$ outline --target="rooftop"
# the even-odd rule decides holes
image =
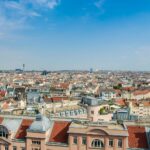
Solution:
[[[128,126],[127,129],[128,127],[129,137],[129,141],[128,139],[129,143],[129,147],[132,148],[148,148],[148,144],[146,134],[145,127],[139,126]]]
[[[96,122],[82,121],[73,121],[70,126],[70,127],[75,128],[80,128],[95,127],[105,127],[109,129],[126,130],[126,127],[122,124],[120,124],[114,121],[110,122]]]
[[[63,143],[67,143],[68,139],[68,135],[67,132],[71,123],[72,122],[62,121],[55,121],[54,124],[53,129],[50,136],[49,142],[56,142]]]
[[[52,121],[50,121],[47,117],[39,115],[38,116],[37,114],[36,119],[31,125],[28,130],[30,132],[45,132],[51,127],[52,123]]]
[[[30,126],[33,122],[33,120],[29,119],[23,119],[19,129],[18,130],[15,137],[17,139],[24,139],[26,136],[27,132],[26,131]]]

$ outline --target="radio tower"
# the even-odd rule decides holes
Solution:
[[[25,70],[25,64],[23,64],[23,73]]]

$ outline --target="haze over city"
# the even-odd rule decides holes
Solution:
[[[150,0],[71,0],[1,0],[0,3],[0,70],[13,69],[22,67],[22,64],[26,64],[26,69],[30,70],[34,69],[39,70],[49,70],[78,69],[82,70],[91,68],[98,69],[123,70],[139,70],[150,71],[149,65],[150,61],[149,57],[150,53]]]

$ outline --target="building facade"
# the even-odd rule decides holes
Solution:
[[[96,122],[98,123],[87,121],[74,121],[50,119],[40,115],[37,115],[36,118],[18,117],[10,116],[0,117],[0,149],[3,150],[94,150],[98,149],[103,150],[124,150],[128,149],[130,144],[128,139],[133,139],[129,137],[128,128],[123,124],[119,124],[116,122],[111,122],[107,123],[101,122]],[[140,136],[143,137],[142,133],[144,130],[140,131]],[[131,129],[130,133],[132,132],[131,136],[134,134]],[[129,130],[132,128],[130,126]],[[132,146],[134,146],[133,144],[132,142]]]

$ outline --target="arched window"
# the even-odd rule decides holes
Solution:
[[[0,126],[0,137],[8,138],[8,131],[6,127],[2,126]]]
[[[100,148],[104,147],[104,143],[100,140],[99,139],[95,139],[92,141],[92,145],[90,145],[94,148]]]

